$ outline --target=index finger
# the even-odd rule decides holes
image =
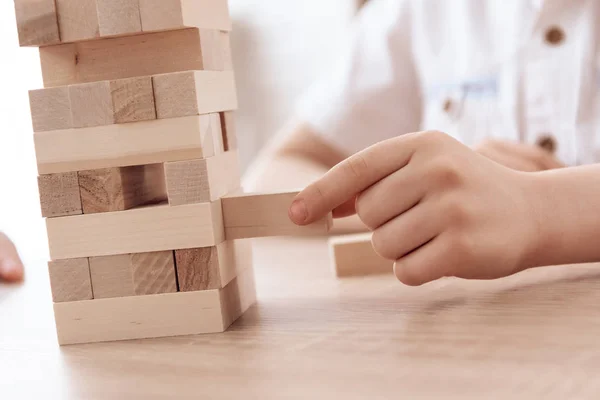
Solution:
[[[293,222],[299,225],[306,225],[318,220],[383,178],[407,165],[416,149],[414,139],[418,136],[412,133],[399,137],[380,142],[346,159],[334,167],[322,177],[308,186],[296,196],[289,210],[289,216]]]

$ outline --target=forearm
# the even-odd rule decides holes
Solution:
[[[532,175],[533,179],[534,207],[536,211],[540,234],[537,243],[533,263],[539,266],[544,265],[559,265],[600,261],[600,165],[587,166],[561,169],[548,171]]]

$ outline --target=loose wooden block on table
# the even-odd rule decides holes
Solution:
[[[260,194],[254,193],[229,195],[222,198],[225,233],[227,240],[249,238],[273,236],[291,236],[324,235],[332,228],[332,214],[308,226],[298,226],[291,221],[288,215],[288,211],[294,198],[299,192]]]
[[[335,271],[337,277],[361,276],[383,274],[391,274],[393,270],[393,266],[394,262],[386,259],[377,254],[373,248],[371,241],[372,233],[366,233],[364,234],[348,235],[329,238],[330,253]]]
[[[179,288],[182,292],[223,288],[244,270],[252,265],[252,250],[250,242],[242,240],[233,241],[229,240],[215,246],[202,248],[175,250],[175,257]]]
[[[202,115],[182,118],[148,121],[88,128],[60,130],[33,134],[39,173],[44,174],[104,168],[158,163],[163,162],[196,159],[214,156],[214,144],[210,116]]]
[[[225,31],[230,31],[232,27],[227,0],[139,0],[142,25],[144,31],[170,30],[191,27],[220,30]]]
[[[82,205],[79,190],[78,176],[76,172],[50,174],[38,176],[38,184],[42,217],[47,218],[82,214]]]
[[[39,46],[56,44],[60,42],[60,37],[57,18],[55,0],[15,0],[15,10],[19,40],[20,46]]]
[[[169,204],[173,206],[185,204],[190,204],[208,202],[216,200],[227,194],[240,188],[241,183],[238,156],[237,151],[229,151],[209,158],[187,161],[169,162],[165,164],[165,171],[167,191]]]
[[[185,29],[181,30],[143,34],[131,36],[101,39],[39,48],[44,87],[52,87],[100,81],[121,79],[194,70],[205,70],[200,29]],[[218,86],[209,88],[213,90],[225,90]]]
[[[214,246],[224,241],[224,236],[221,203],[217,201],[212,203],[205,203],[172,207],[165,205],[150,206],[131,210],[46,219],[46,223],[51,259],[62,259],[136,253]]]
[[[61,303],[54,304],[54,309],[58,340],[61,345],[98,342],[223,332],[256,301],[256,296],[253,269],[248,267],[244,272],[227,285],[224,289],[128,297]]]
[[[73,127],[71,105],[68,86],[48,89],[34,90],[29,92],[30,107],[31,111],[33,128],[34,132],[39,132],[63,129],[68,129]]]
[[[222,132],[222,136],[224,144],[225,151],[234,150],[238,148],[237,135],[235,120],[235,115],[233,111],[220,112],[220,119]]]
[[[98,38],[100,34],[96,0],[55,0],[58,16],[58,22],[60,30],[61,42],[69,42],[79,40],[84,40]]]
[[[237,108],[237,96],[234,75],[232,71],[187,71],[181,72],[157,75],[153,76],[153,82],[157,114],[157,118],[161,119],[213,113]]]
[[[80,171],[78,175],[83,213],[87,214],[127,210],[143,205],[160,203],[167,200],[164,169],[162,164],[153,164],[125,167]]]
[[[87,258],[80,258],[76,259],[50,261],[48,264],[53,301],[56,303],[63,302],[68,302],[84,300],[91,300],[93,297],[90,273],[89,263]]]
[[[106,298],[156,294],[177,292],[177,284],[173,251],[154,252],[95,257],[89,259],[91,279],[95,299]]]

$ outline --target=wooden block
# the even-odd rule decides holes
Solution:
[[[87,258],[77,258],[79,259],[61,260],[56,260],[48,262],[49,274],[53,300],[55,303],[76,301],[93,299],[92,287],[90,277],[90,272],[89,263]]]
[[[134,286],[134,291],[136,295],[145,295],[165,293],[173,293],[178,291],[174,255],[174,251],[162,251],[160,252],[152,252],[131,254],[132,273]]]
[[[155,204],[166,201],[167,197],[163,164],[154,164],[125,167],[79,171],[79,183],[83,213],[88,214],[127,210],[144,205]]]
[[[227,0],[140,0],[140,8],[143,31],[155,31],[180,29],[189,27],[230,31],[232,27]]]
[[[97,8],[100,37],[127,34],[142,32],[141,21],[139,6],[139,0],[96,0],[97,4]]]
[[[156,114],[153,90],[151,77],[138,77],[111,81],[110,86],[115,123],[125,123],[156,119]]]
[[[209,116],[194,116],[190,117],[112,125],[88,128],[61,130],[34,134],[34,140],[39,174],[43,174],[135,165],[151,164],[166,161],[174,161],[196,159],[215,155]]]
[[[232,70],[233,68],[231,57],[231,50],[229,38],[229,33],[218,30],[200,30],[201,45],[201,49],[203,57],[203,62],[204,70],[222,71],[227,70]]]
[[[219,154],[225,152],[225,147],[222,127],[221,124],[220,114],[217,113],[210,114],[211,133],[212,132],[214,147],[215,154]]]
[[[229,283],[225,288],[220,290],[220,298],[222,313],[222,318],[224,329],[226,329],[250,308],[250,306],[256,302],[256,289],[253,268],[247,268],[243,273]]]
[[[202,248],[175,250],[176,267],[180,291],[184,292],[191,291],[216,289],[223,288],[244,270],[252,265],[252,257],[251,244],[247,241],[227,241],[215,246]]]
[[[177,284],[173,251],[155,252],[118,255],[99,257],[90,257],[90,264],[91,280],[95,299],[167,293],[177,292]]]
[[[377,254],[373,248],[371,241],[372,233],[364,233],[366,234],[349,235],[333,237],[329,240],[330,253],[333,263],[336,275],[338,277],[361,276],[383,274],[391,274],[393,270],[393,261],[387,260]]]
[[[115,123],[112,101],[111,90],[111,84],[107,81],[96,82],[69,86],[69,92],[74,128],[79,128],[109,125]]]
[[[232,151],[208,158],[188,161],[169,162],[165,164],[165,172],[168,198],[170,206],[208,202],[216,200],[227,194],[240,188],[241,182],[237,151]]]
[[[299,192],[286,193],[260,194],[233,194],[222,198],[225,234],[227,240],[272,236],[291,236],[324,235],[329,231],[332,225],[332,216],[330,215],[308,226],[297,226],[289,219],[288,210],[294,198]]]
[[[186,29],[177,31],[161,32],[72,43],[43,47],[39,50],[44,87],[51,87],[109,80],[121,79],[191,70],[203,70],[203,62],[199,29]]]
[[[72,115],[68,87],[60,87],[56,88],[33,90],[29,92],[29,96],[33,128],[34,132],[40,132],[64,129],[68,129],[73,127]]]
[[[224,241],[224,236],[221,205],[218,201],[213,203],[206,203],[173,207],[166,205],[153,206],[124,211],[46,219],[46,223],[51,259],[61,259],[135,253],[214,246]]]
[[[20,46],[39,46],[50,45],[60,43],[60,39],[55,2],[54,0],[15,0],[15,10],[19,40]]]
[[[100,36],[96,0],[56,0],[56,4],[61,41],[68,42],[98,38]]]
[[[101,257],[93,257],[89,258],[91,279],[95,299],[132,296],[134,295],[134,291],[131,267],[130,258],[130,254],[117,255]]]
[[[237,97],[234,76],[232,71],[186,71],[176,73],[157,75],[153,77],[157,115],[159,119],[179,117],[203,114],[216,113],[222,111],[237,109]]]
[[[173,336],[223,332],[256,301],[256,296],[253,269],[249,268],[223,289],[178,293],[126,297],[62,303],[54,303],[54,309],[58,340],[61,345]]]
[[[69,173],[50,174],[38,176],[38,184],[42,217],[48,218],[73,215],[82,214],[82,205],[79,190],[78,177],[76,172],[67,172]]]
[[[235,120],[235,115],[233,111],[228,111],[220,113],[221,126],[222,130],[222,135],[224,146],[225,151],[234,150],[238,148],[238,144],[236,127]]]

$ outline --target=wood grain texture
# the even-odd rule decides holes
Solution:
[[[90,257],[89,259],[91,282],[94,294],[94,299],[132,296],[135,294],[133,280],[132,276],[131,259],[129,254],[124,254],[120,255],[115,255],[100,257]]]
[[[214,113],[237,109],[237,96],[233,71],[186,71],[177,73],[163,74],[153,76],[153,81],[157,113],[159,119]]]
[[[227,31],[231,30],[232,25],[229,13],[228,4],[226,0],[140,0],[140,8],[142,23],[142,27],[144,31],[153,31],[179,29],[190,27]]]
[[[111,84],[107,81],[96,82],[69,86],[69,94],[74,128],[81,128],[108,125],[115,123],[111,93]]]
[[[368,399],[441,399],[458,400],[507,399],[596,400],[600,387],[597,377],[600,322],[600,264],[571,265],[532,269],[501,280],[476,281],[448,278],[416,288],[403,285],[390,275],[335,280],[329,265],[329,247],[325,238],[272,238],[252,241],[255,255],[258,305],[249,309],[225,334],[196,335],[116,343],[101,343],[56,349],[55,325],[48,303],[48,281],[45,274],[30,273],[22,286],[1,286],[0,376],[4,376],[3,399],[30,399],[39,395],[66,400],[118,398],[126,394],[145,399],[172,396],[175,387],[179,398],[226,399],[245,399],[251,392],[256,398],[327,399],[361,400]],[[46,263],[42,260],[29,263],[29,271],[43,271]],[[195,309],[187,314],[196,316],[200,308],[181,299],[183,306]],[[108,320],[100,317],[95,327],[105,326]],[[432,385],[432,373],[441,378]],[[37,385],[21,384],[20,378]],[[32,360],[39,364],[40,368],[32,368]]]
[[[135,295],[146,295],[166,293],[173,293],[178,291],[174,257],[174,251],[163,251],[159,252],[138,253],[130,255],[134,288]]]
[[[40,132],[64,129],[69,129],[73,127],[72,113],[68,87],[60,87],[56,88],[33,90],[29,92],[29,97],[33,128],[34,132]]]
[[[160,205],[124,211],[46,219],[46,223],[51,259],[61,259],[147,252],[213,246],[224,241],[221,203],[217,202],[173,207]]]
[[[160,337],[223,332],[255,302],[256,297],[253,270],[250,268],[223,289],[191,292],[136,296],[63,303],[55,303],[54,308],[58,339],[61,345]]]
[[[116,123],[123,123],[143,121],[156,119],[156,114],[153,90],[152,81],[151,77],[138,77],[111,81],[110,86],[113,106],[114,118]]]
[[[56,4],[61,41],[68,42],[98,38],[100,36],[96,0],[56,0]]]
[[[331,262],[337,277],[362,276],[384,274],[392,274],[394,261],[387,260],[377,254],[373,248],[371,241],[372,233],[366,233],[364,234],[337,236],[329,239]]]
[[[142,32],[141,21],[139,6],[139,0],[96,0],[99,25],[99,32],[101,37],[137,33]]]
[[[19,42],[20,46],[40,46],[56,44],[60,42],[60,37],[58,25],[56,8],[54,0],[14,0]]]
[[[173,206],[185,204],[192,204],[213,201],[240,188],[241,184],[239,163],[237,151],[226,152],[209,158],[196,160],[172,162],[165,163],[165,174],[169,204]]]
[[[91,128],[60,130],[34,134],[34,140],[38,167],[38,171],[43,174],[93,169],[148,164],[170,161],[186,160],[214,156],[214,147],[209,116],[194,116],[164,120],[147,121],[125,124],[118,124]]]
[[[77,258],[79,259],[61,260],[56,260],[48,262],[48,268],[52,294],[53,302],[58,303],[93,299],[92,287],[91,283],[89,263],[87,258]]]
[[[167,200],[167,194],[165,184],[164,170],[162,164],[147,165],[79,171],[79,183],[83,213],[88,214],[127,210],[144,205],[160,203]]]
[[[199,30],[194,29],[153,33],[57,45],[40,48],[40,57],[44,86],[51,87],[108,80],[122,79],[191,70],[199,70],[203,69]]]
[[[203,70],[221,71],[228,70],[232,70],[231,51],[229,39],[229,33],[217,30],[200,30],[200,41],[203,60]]]
[[[175,254],[177,273],[180,291],[184,292],[213,289],[217,289],[220,287],[221,279],[219,271],[219,263],[217,247],[212,247],[176,250]]]
[[[236,126],[235,117],[235,113],[232,111],[220,112],[220,119],[222,131],[222,135],[224,148],[225,151],[234,150],[238,149],[238,143]]]
[[[299,192],[288,192],[290,193],[252,194],[231,194],[222,199],[226,240],[274,236],[290,236],[325,235],[332,228],[332,216],[330,215],[308,226],[298,226],[289,219],[288,210],[294,198]]]
[[[50,174],[38,176],[38,185],[42,217],[50,218],[55,217],[75,215],[82,213],[82,204],[79,189],[78,177],[76,172]]]
[[[177,284],[174,261],[173,251],[155,252],[127,254],[97,257],[90,257],[90,264],[91,280],[95,299],[166,293],[172,293],[177,292]]]
[[[176,267],[180,291],[184,292],[189,291],[206,290],[223,288],[242,272],[252,266],[252,254],[251,243],[247,241],[227,241],[215,246],[202,248],[175,250]]]

